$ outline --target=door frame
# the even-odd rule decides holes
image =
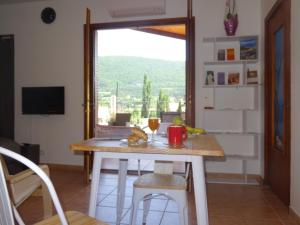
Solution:
[[[271,64],[271,60],[269,56],[271,55],[271,49],[268,44],[268,40],[270,40],[272,34],[269,30],[270,25],[270,21],[274,14],[280,10],[285,10],[286,19],[284,20],[286,30],[285,35],[285,39],[284,48],[286,49],[284,57],[288,65],[291,65],[290,54],[291,41],[290,40],[291,36],[290,34],[291,18],[290,20],[291,0],[277,0],[265,19],[265,65],[269,65]],[[272,150],[271,144],[272,138],[272,121],[269,121],[270,116],[272,113],[272,104],[270,100],[272,97],[272,86],[270,85],[272,80],[271,72],[269,67],[265,66],[265,86],[264,84],[265,92],[265,128],[264,137],[265,141],[264,146],[265,151],[264,166],[264,184],[270,184],[270,154]],[[285,75],[284,94],[287,98],[285,104],[288,112],[284,114],[284,121],[286,121],[286,125],[287,129],[285,133],[286,137],[285,150],[281,153],[288,157],[288,163],[290,168],[291,148],[291,87],[291,75],[290,66],[289,66],[284,70]],[[289,170],[288,178],[290,187],[290,172]]]
[[[156,19],[148,20],[127,21],[121,22],[115,22],[103,23],[91,24],[90,29],[91,43],[90,58],[91,56],[90,71],[94,74],[94,58],[93,46],[95,46],[95,32],[100,29],[118,29],[134,27],[153,26],[162,25],[166,25],[185,24],[186,30],[186,123],[191,126],[195,126],[195,20],[194,16],[190,21],[188,17],[179,17],[177,18]],[[94,76],[91,76],[91,85],[93,82]],[[94,93],[91,93],[93,98],[94,100],[95,96]],[[93,117],[95,114],[95,107],[93,111]],[[90,127],[94,127],[94,124],[90,124]]]
[[[11,84],[8,85],[8,87],[6,84],[6,88],[11,88],[10,91],[11,91],[11,95],[9,94],[10,99],[14,100],[12,102],[8,102],[11,104],[8,106],[6,106],[6,109],[10,109],[11,111],[8,119],[11,127],[10,127],[5,135],[3,133],[2,135],[7,138],[14,139],[15,135],[15,68],[15,58],[14,60],[15,54],[15,39],[13,34],[6,34],[8,35],[2,34],[1,36],[0,34],[0,39],[7,39],[11,41],[9,44],[10,44],[11,52],[10,59],[12,64],[11,65],[7,65],[9,68],[10,72],[11,73],[7,75],[12,75],[11,78]],[[8,96],[3,93],[2,92],[3,96]],[[12,86],[9,87],[9,85],[10,85]],[[2,90],[5,91],[5,89]]]

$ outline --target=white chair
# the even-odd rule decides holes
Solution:
[[[180,225],[188,225],[188,208],[186,192],[186,180],[181,176],[177,175],[173,175],[173,163],[164,161],[156,161],[155,164],[154,173],[142,175],[134,182],[133,187],[132,209],[131,214],[131,225],[136,225],[137,214],[139,203],[142,199],[144,204],[143,219],[143,224],[146,224],[146,221],[151,202],[152,194],[164,195],[170,198],[176,202],[178,206]]]
[[[40,177],[47,187],[52,199],[56,210],[59,216],[54,216],[42,221],[36,224],[41,225],[54,225],[59,224],[66,225],[70,224],[83,225],[89,224],[90,225],[106,225],[101,222],[87,216],[79,212],[71,211],[64,213],[61,206],[57,195],[53,185],[51,181],[47,175],[42,169],[32,162],[26,158],[16,153],[4,148],[0,147],[0,154],[7,156],[16,160],[22,163],[28,167],[36,173]],[[13,215],[19,225],[25,225],[14,205],[12,204],[8,194],[6,183],[2,166],[1,161],[0,162],[0,225],[15,225]]]

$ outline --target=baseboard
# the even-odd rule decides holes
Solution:
[[[263,180],[261,176],[260,175],[250,174],[247,175],[247,180],[248,182],[245,181],[245,176],[242,174],[224,173],[206,173],[206,179],[208,183],[219,183],[238,184],[250,184],[261,185]]]
[[[76,165],[72,165],[56,164],[49,164],[48,162],[47,166],[48,165],[50,169],[62,170],[69,171],[84,171],[84,167],[82,166]]]
[[[300,217],[290,206],[289,211],[290,215],[294,218],[298,225],[299,223],[300,225]]]

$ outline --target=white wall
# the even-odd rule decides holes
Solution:
[[[47,1],[0,6],[0,34],[15,34],[16,100],[15,104],[16,110],[15,114],[16,124],[16,139],[21,142],[39,143],[44,153],[41,158],[42,162],[64,164],[82,164],[82,156],[75,155],[68,150],[68,144],[83,139],[83,110],[82,106],[83,98],[83,25],[85,21],[85,8],[89,7],[92,12],[92,23],[119,21],[121,19],[111,19],[102,0],[51,0]],[[202,67],[205,54],[201,38],[211,36],[225,36],[223,21],[225,0],[194,0],[194,13],[196,20],[196,126],[202,126],[202,113],[201,98],[202,92],[201,88],[204,76]],[[41,86],[43,85],[64,85],[66,89],[66,114],[62,116],[43,117],[39,116],[25,116],[21,114],[21,86]],[[239,16],[239,25],[236,35],[261,35],[261,0],[237,0],[237,9]],[[167,0],[166,15],[158,18],[180,17],[186,16],[186,0]],[[40,19],[40,11],[47,6],[55,8],[57,15],[56,21],[50,25],[43,24]],[[240,162],[230,162],[222,165],[212,165],[211,169],[217,169],[222,172],[240,172]],[[260,173],[260,165],[258,161],[250,166],[250,172]],[[127,18],[123,20],[149,19],[159,17],[146,17],[144,18]]]

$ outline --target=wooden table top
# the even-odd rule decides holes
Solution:
[[[181,155],[190,155],[213,156],[224,156],[224,151],[218,143],[214,136],[210,135],[199,135],[187,139],[184,143],[184,146],[181,148],[174,148],[170,147],[167,143],[167,138],[157,137],[157,142],[134,146],[130,146],[123,140],[110,140],[102,138],[94,138],[83,141],[79,143],[71,144],[69,148],[73,151],[113,152],[126,153],[137,153],[158,154]]]

